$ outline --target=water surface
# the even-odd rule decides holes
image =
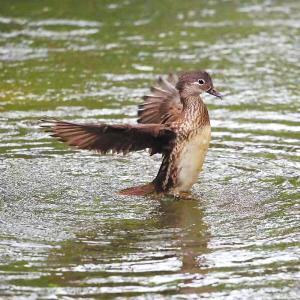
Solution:
[[[1,1],[0,6],[0,237],[0,294],[2,298],[12,299],[26,297],[45,299],[96,298],[175,299],[296,299],[299,294],[299,244],[300,104],[299,100],[300,34],[300,1],[184,1],[129,1]],[[159,74],[200,68],[210,70],[216,87],[226,96],[223,102],[208,95],[204,99],[208,105],[213,129],[211,145],[203,171],[193,189],[195,199],[191,201],[164,199],[160,202],[154,199],[120,196],[115,192],[123,188],[152,180],[159,168],[160,156],[149,157],[145,150],[125,156],[113,155],[100,156],[94,153],[75,151],[53,140],[39,128],[39,119],[47,117],[81,122],[136,123],[136,108],[149,86]]]

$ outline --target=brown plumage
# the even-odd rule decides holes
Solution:
[[[148,148],[151,150],[151,154],[160,153],[165,153],[168,149],[168,144],[175,136],[175,132],[171,130],[168,126],[159,124],[152,124],[148,125],[142,124],[135,125],[121,124],[117,125],[99,124],[79,124],[56,120],[49,121],[45,120],[46,125],[42,126],[48,131],[52,132],[52,136],[69,145],[80,149],[91,150],[104,154],[110,151],[113,152],[126,154],[127,152],[142,150]]]
[[[99,124],[78,124],[61,121],[44,121],[49,123],[43,126],[52,133],[52,136],[72,146],[82,149],[93,150],[104,154],[110,151],[120,153],[142,150],[148,148],[151,154],[160,153],[164,156],[158,173],[153,182],[145,185],[126,189],[120,193],[128,195],[145,195],[153,192],[178,194],[188,191],[197,179],[198,174],[202,167],[210,138],[210,127],[208,111],[200,96],[202,92],[207,92],[218,97],[222,97],[214,88],[209,74],[204,71],[195,71],[181,74],[179,78],[171,73],[166,80],[160,77],[156,86],[151,88],[151,95],[144,97],[144,103],[139,106],[138,115],[138,124],[134,125],[122,124],[117,125]]]
[[[152,86],[150,90],[152,95],[147,95],[143,97],[145,103],[139,105],[138,112],[138,123],[148,124],[155,123],[162,123],[173,122],[177,120],[182,110],[182,104],[180,99],[179,91],[174,87],[178,81],[178,77],[170,73],[166,81],[163,77],[159,77],[157,82],[157,86]]]

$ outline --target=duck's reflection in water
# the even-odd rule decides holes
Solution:
[[[181,269],[183,272],[198,273],[202,264],[206,264],[203,260],[203,255],[208,251],[207,246],[209,238],[209,234],[207,226],[203,221],[203,211],[201,207],[201,200],[194,198],[195,199],[187,200],[162,201],[157,209],[159,217],[159,221],[161,228],[174,228],[174,233],[177,246],[177,255],[183,264]]]
[[[73,239],[61,243],[59,248],[53,249],[47,260],[47,269],[55,272],[63,270],[63,279],[52,275],[47,278],[47,282],[66,287],[92,286],[96,288],[95,293],[101,292],[103,287],[113,285],[117,293],[123,292],[125,285],[133,292],[137,288],[146,291],[154,290],[162,285],[166,285],[166,289],[178,289],[178,284],[183,284],[185,292],[189,288],[189,284],[198,276],[205,271],[200,270],[203,263],[200,258],[207,252],[207,245],[209,237],[207,227],[203,221],[203,213],[200,200],[162,200],[158,202],[151,199],[145,199],[150,202],[145,205],[142,201],[138,204],[132,202],[126,203],[132,207],[131,215],[127,215],[124,211],[119,213],[111,214],[109,218],[91,220],[86,224],[86,228],[81,228]],[[97,216],[105,216],[105,209],[111,210],[111,206],[98,208]]]

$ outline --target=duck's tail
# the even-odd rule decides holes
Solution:
[[[155,192],[155,187],[153,183],[148,183],[150,184],[142,185],[125,189],[124,189],[120,191],[119,190],[119,194],[123,195],[138,196],[145,196],[150,194],[154,192]]]

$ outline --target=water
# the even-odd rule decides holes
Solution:
[[[299,100],[300,32],[300,1],[246,1],[241,3],[228,1],[129,1],[1,1],[0,6],[0,172],[0,296],[6,299],[26,298],[53,299],[87,298],[180,299],[295,299],[299,296],[299,236],[300,104]],[[124,156],[116,155],[99,156],[94,153],[75,151],[56,142],[38,128],[40,118],[52,117],[81,122],[136,122],[136,107],[155,78],[170,71],[197,69],[206,69],[212,73],[215,85],[227,97],[222,101],[207,95],[204,100],[208,104],[213,129],[212,140],[204,170],[193,190],[195,199],[191,201],[164,199],[160,202],[154,199],[118,196],[116,191],[136,184],[148,182],[156,175],[160,162],[159,155],[151,158],[143,151]]]

